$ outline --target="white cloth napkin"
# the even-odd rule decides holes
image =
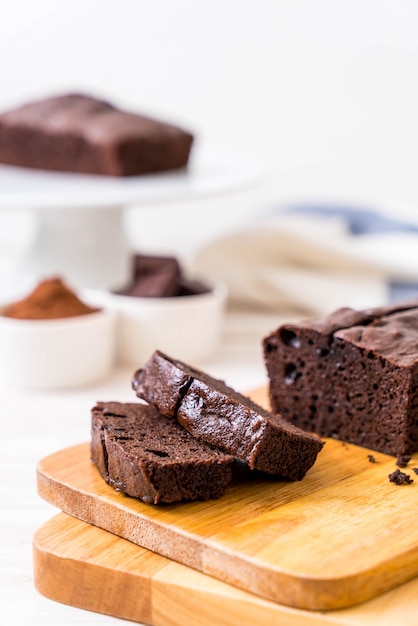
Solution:
[[[209,280],[227,283],[231,302],[276,310],[291,309],[314,315],[324,315],[342,306],[361,308],[376,306],[395,299],[406,299],[404,289],[398,289],[404,282],[414,296],[418,296],[418,227],[385,219],[370,212],[339,210],[316,210],[313,206],[306,209],[281,212],[213,242],[200,252],[195,259],[195,270]]]

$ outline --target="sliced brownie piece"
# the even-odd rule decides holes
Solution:
[[[91,457],[105,481],[115,489],[142,500],[147,503],[170,503],[186,500],[204,500],[221,497],[231,479],[233,457],[225,454],[195,439],[175,421],[160,414],[156,408],[143,404],[111,402],[107,403],[100,402],[92,410],[92,426]]]
[[[270,413],[247,398],[228,387],[225,383],[168,356],[156,350],[144,368],[135,373],[132,384],[137,396],[155,406],[163,413],[178,420],[193,436],[212,445],[248,463],[251,468],[278,475],[294,480],[301,480],[314,462],[324,443],[318,437],[304,432],[276,415]]]
[[[145,116],[121,110],[108,102],[84,94],[69,94],[44,99],[26,104],[0,115],[0,162],[30,168],[120,176],[137,175],[181,168],[188,164],[193,138],[193,134],[176,126]]]
[[[408,454],[418,450],[418,301],[359,311],[348,308],[340,309],[324,319],[283,325],[264,339],[264,354],[269,380],[269,390],[272,409],[296,425],[327,437],[333,437],[396,456]]]

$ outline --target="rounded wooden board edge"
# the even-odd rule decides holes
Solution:
[[[142,548],[130,542],[64,513],[58,513],[35,532],[33,540],[34,568],[34,581],[37,591],[48,599],[82,609],[156,626],[195,626],[199,614],[199,626],[213,626],[216,622],[226,626],[264,626],[271,623],[277,626],[316,626],[320,624],[333,626],[367,626],[374,615],[380,615],[382,609],[387,611],[387,618],[378,624],[393,625],[394,616],[407,618],[409,626],[414,626],[413,616],[410,599],[417,598],[418,579],[385,595],[349,609],[329,611],[311,611],[289,607],[263,599]],[[401,609],[407,605],[406,615]]]

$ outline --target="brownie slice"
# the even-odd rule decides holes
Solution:
[[[314,431],[325,437],[332,437],[396,456],[412,453],[418,449],[418,301],[359,311],[348,308],[340,309],[324,319],[283,325],[263,340],[265,362],[269,380],[269,392],[272,409],[299,427]]]
[[[178,127],[146,116],[124,111],[103,100],[81,94],[67,94],[29,103],[0,115],[0,162],[29,168],[98,174],[113,176],[128,176],[183,168],[188,162],[194,135]]]
[[[278,416],[270,413],[247,398],[228,387],[225,383],[168,356],[157,350],[144,367],[134,374],[132,385],[137,395],[156,407],[163,413],[178,420],[193,436],[214,446],[235,457],[248,463],[250,468],[285,477],[294,480],[301,480],[315,461],[323,443],[318,437],[302,431]]]
[[[206,500],[222,496],[232,476],[233,457],[225,454],[195,439],[175,421],[160,414],[156,408],[143,404],[111,402],[106,403],[100,402],[92,410],[92,424],[91,457],[105,481],[115,489],[142,500],[147,503],[171,503],[186,500]]]

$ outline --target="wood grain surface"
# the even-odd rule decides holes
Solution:
[[[138,546],[105,531],[60,512],[36,532],[33,543],[35,584],[38,591],[49,599],[76,607],[156,626],[265,626],[269,625],[282,626],[393,626],[401,623],[418,626],[418,582],[417,578],[377,597],[353,607],[324,612],[295,609],[266,600],[231,586]]]
[[[294,607],[312,609],[333,609],[351,605],[373,597],[409,579],[418,574],[418,525],[415,520],[418,501],[418,479],[410,485],[397,486],[389,482],[387,475],[395,469],[395,458],[373,452],[376,463],[370,463],[366,449],[328,439],[317,461],[302,482],[292,483],[242,469],[223,497],[216,501],[157,506],[149,505],[115,491],[105,483],[90,460],[89,443],[81,444],[46,457],[38,464],[38,488],[40,495],[63,511],[162,555],[267,599]],[[418,454],[410,462],[410,468],[418,466]],[[256,395],[254,399],[265,402],[265,396]]]

